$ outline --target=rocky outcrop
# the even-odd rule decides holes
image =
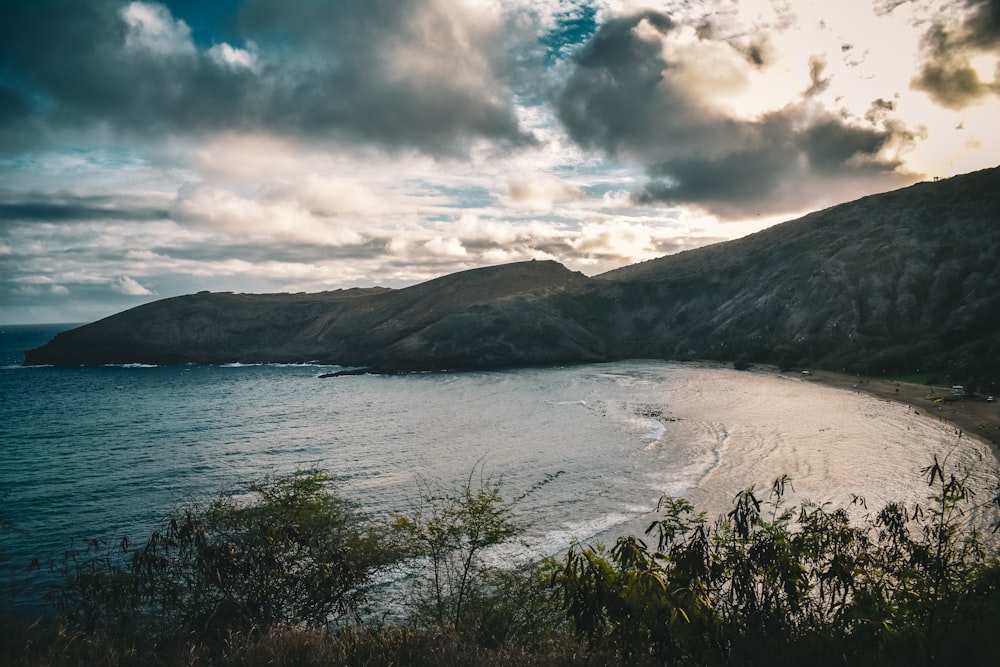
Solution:
[[[869,197],[812,214],[744,238],[638,264],[589,279],[554,262],[524,262],[457,273],[404,289],[360,289],[312,294],[198,294],[157,301],[61,334],[41,348],[25,352],[25,364],[196,363],[320,361],[376,371],[494,368],[649,357],[743,359],[871,373],[908,373],[932,369],[989,382],[1000,370],[1000,168]]]

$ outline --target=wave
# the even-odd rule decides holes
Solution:
[[[609,513],[588,520],[568,522],[558,529],[549,531],[544,534],[538,547],[550,555],[557,553],[574,544],[585,542],[605,534],[614,529],[629,523],[636,516],[622,513]]]
[[[234,362],[217,365],[221,368],[269,367],[270,368],[312,368],[335,369],[345,368],[338,365],[319,362],[315,361],[295,362]]]

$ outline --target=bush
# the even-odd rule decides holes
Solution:
[[[395,550],[371,527],[363,522],[352,506],[329,489],[329,476],[312,470],[250,484],[202,506],[189,507],[177,513],[137,551],[123,540],[117,554],[105,544],[93,540],[85,558],[70,550],[66,567],[66,582],[57,599],[68,625],[87,631],[101,630],[120,636],[197,641],[221,637],[235,632],[264,631],[276,627],[324,627],[331,619],[358,614],[372,575],[396,560]]]
[[[63,622],[53,626],[7,624],[23,638],[0,643],[0,664],[48,665],[315,664],[509,665],[534,664],[731,665],[993,665],[1000,650],[1000,565],[996,541],[984,533],[984,517],[998,518],[1000,493],[978,504],[964,476],[951,474],[936,460],[923,471],[931,492],[927,502],[912,508],[893,503],[871,513],[859,497],[850,508],[785,504],[788,477],[777,479],[765,497],[752,487],[736,495],[731,511],[711,523],[686,500],[665,498],[644,537],[623,537],[612,547],[574,546],[564,558],[512,568],[490,551],[516,540],[522,524],[514,512],[518,500],[504,501],[498,479],[469,477],[457,490],[427,492],[422,506],[392,519],[392,526],[363,521],[353,507],[330,490],[326,475],[311,471],[249,485],[178,513],[140,549],[94,541],[83,552],[67,551],[67,581],[60,593]],[[403,618],[360,614],[374,574],[405,556],[415,572]]]
[[[562,592],[564,607],[577,632],[594,650],[608,652],[632,661],[652,660],[656,664],[957,664],[993,664],[1000,647],[994,625],[1000,616],[1000,566],[975,521],[973,496],[965,478],[947,474],[937,460],[923,471],[933,491],[928,504],[911,510],[892,503],[855,526],[847,512],[809,504],[786,509],[782,502],[788,478],[777,479],[764,503],[751,488],[737,495],[732,510],[710,528],[685,500],[664,499],[664,517],[652,523],[646,534],[657,536],[657,549],[634,537],[622,538],[609,552],[599,547],[574,548],[553,579]],[[996,509],[1000,495],[989,501]]]

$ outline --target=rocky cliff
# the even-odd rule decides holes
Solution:
[[[589,278],[552,262],[527,262],[461,272],[401,290],[361,289],[302,295],[197,294],[154,302],[64,333],[42,347],[25,353],[25,364],[184,363],[317,361],[387,370],[492,368],[647,357],[770,361],[785,365],[809,365],[876,374],[937,371],[994,383],[1000,373],[1000,168],[932,182],[836,206],[737,240],[657,259]]]

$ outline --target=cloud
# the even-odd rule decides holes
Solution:
[[[285,201],[295,201],[314,215],[329,217],[364,214],[388,214],[397,209],[398,205],[393,201],[395,197],[389,193],[377,192],[368,186],[345,179],[315,174],[311,174],[296,183],[277,183],[264,185],[258,193],[258,198],[274,203]]]
[[[348,0],[332,3],[292,0],[280,3],[246,0],[236,22],[242,42],[228,41],[199,49],[186,22],[160,3],[103,0],[13,0],[0,4],[0,61],[8,66],[0,82],[0,113],[9,131],[0,131],[0,152],[25,149],[24,127],[34,128],[34,138],[102,133],[145,142],[172,136],[207,135],[218,131],[261,132],[333,143],[376,146],[389,151],[416,150],[432,155],[463,154],[479,141],[509,148],[531,145],[535,139],[520,128],[505,74],[504,23],[475,8],[474,3],[439,0]]]
[[[901,163],[885,150],[910,141],[913,136],[898,124],[878,123],[825,110],[809,100],[824,87],[823,62],[814,57],[801,62],[804,85],[798,97],[777,108],[749,114],[725,103],[732,91],[748,86],[757,69],[767,66],[766,48],[750,59],[741,43],[712,38],[712,31],[695,31],[658,12],[649,11],[608,19],[574,58],[573,68],[556,100],[559,116],[572,137],[583,146],[602,150],[609,157],[637,162],[645,167],[651,180],[634,193],[638,203],[695,204],[718,215],[737,218],[752,213],[769,213],[800,210],[819,201],[834,201],[845,192],[883,189],[903,182],[905,177],[894,173]]]
[[[213,46],[206,51],[207,56],[218,65],[238,70],[242,68],[256,72],[258,68],[258,56],[254,42],[248,42],[249,49],[241,49],[224,42]]]
[[[0,313],[39,322],[42,304],[59,304],[61,321],[78,321],[152,298],[201,290],[297,291],[379,284],[398,287],[466,268],[534,258],[555,259],[587,274],[749,233],[812,209],[916,180],[918,172],[942,176],[996,165],[997,0],[843,0],[836,3],[711,0],[659,3],[634,0],[229,0],[0,0]]]
[[[251,239],[257,241],[288,241],[324,245],[356,245],[364,242],[364,237],[359,232],[330,218],[315,214],[296,199],[277,196],[258,198],[244,197],[228,190],[207,186],[187,186],[180,191],[171,211],[172,217],[180,223],[200,229],[214,230],[234,239]]]
[[[576,186],[554,177],[543,174],[537,174],[531,177],[522,177],[512,178],[508,183],[508,193],[511,203],[515,206],[544,210],[553,208],[556,203],[585,199],[586,195]]]
[[[12,292],[18,296],[32,298],[43,298],[51,296],[62,297],[69,295],[69,289],[62,285],[54,284],[45,285],[39,284],[22,284],[13,288]]]
[[[134,279],[128,276],[121,276],[111,285],[114,290],[122,294],[132,296],[147,296],[154,294]]]
[[[931,25],[922,39],[922,52],[924,59],[919,72],[912,80],[912,86],[927,93],[937,103],[949,109],[962,109],[978,102],[988,96],[1000,93],[1000,10],[1000,0],[965,0],[961,4],[967,10],[956,17],[954,13],[942,14]],[[992,70],[985,73],[986,79],[975,61],[981,56],[994,63]]]
[[[183,56],[194,56],[196,52],[191,37],[191,30],[183,20],[175,20],[165,6],[155,3],[131,2],[121,10],[121,16],[127,27],[124,45],[126,49],[144,50],[158,57]]]
[[[169,213],[167,209],[132,200],[128,197],[105,195],[82,195],[70,193],[43,193],[13,194],[0,192],[0,221],[31,221],[57,223],[62,222],[70,223],[88,221],[126,221],[159,220],[167,218]]]
[[[845,124],[840,117],[796,107],[790,107],[767,115],[757,122],[742,124],[741,143],[729,146],[721,154],[672,156],[647,168],[652,180],[637,191],[635,198],[642,203],[664,202],[697,204],[723,217],[738,218],[750,212],[769,213],[806,208],[818,201],[834,201],[875,184],[876,188],[902,182],[904,177],[891,174],[898,164],[879,158],[879,152],[893,139],[892,132]]]

